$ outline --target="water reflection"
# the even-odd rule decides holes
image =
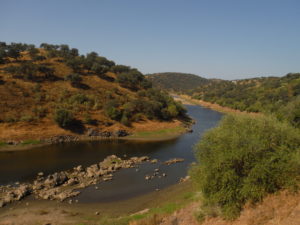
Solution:
[[[123,158],[124,154],[128,157],[147,155],[152,158],[156,158],[162,161],[175,157],[186,158],[183,163],[168,166],[162,165],[152,165],[146,164],[141,167],[139,173],[133,169],[123,170],[115,174],[115,178],[112,182],[108,182],[101,185],[97,191],[92,187],[87,188],[79,197],[81,201],[107,201],[115,199],[125,198],[162,188],[175,183],[182,177],[186,175],[189,164],[195,160],[192,148],[204,131],[215,126],[222,116],[222,114],[212,110],[198,106],[191,106],[187,106],[189,115],[195,119],[196,123],[193,127],[194,132],[185,134],[178,138],[173,140],[154,142],[148,142],[117,140],[96,141],[72,143],[67,143],[41,147],[29,151],[11,152],[4,152],[0,153],[0,184],[8,184],[18,181],[22,182],[32,180],[38,172],[42,171],[46,174],[52,173],[57,171],[66,170],[78,165],[88,166],[101,161],[107,156],[113,154]],[[144,176],[152,172],[158,166],[162,172],[169,174],[166,178],[155,179],[145,183]]]

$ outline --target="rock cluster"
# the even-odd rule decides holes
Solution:
[[[80,139],[76,136],[70,135],[56,135],[44,140],[47,143],[54,144],[59,143],[70,142],[74,141],[78,141]]]
[[[145,176],[145,180],[151,180],[155,178],[156,177],[160,178],[168,176],[165,174],[167,173],[160,173],[160,171],[157,167],[157,169],[155,169],[153,174],[149,175],[147,175]]]
[[[69,171],[57,172],[44,177],[42,172],[38,173],[37,177],[32,184],[20,184],[15,187],[8,186],[0,188],[0,208],[14,201],[18,201],[28,195],[33,194],[37,199],[54,200],[64,201],[66,199],[80,194],[79,189],[84,188],[90,185],[106,181],[113,179],[113,173],[122,168],[131,168],[136,167],[136,165],[145,161],[149,161],[149,157],[145,156],[141,157],[133,157],[127,160],[123,160],[115,155],[111,155],[98,164],[94,164],[84,169],[81,165],[78,166]]]
[[[37,199],[54,200],[63,201],[71,197],[77,196],[81,191],[77,191],[90,185],[111,180],[113,179],[113,173],[122,168],[133,168],[143,162],[154,163],[158,163],[157,159],[150,160],[148,156],[136,157],[132,157],[128,159],[122,159],[114,155],[106,157],[101,163],[91,165],[88,167],[84,168],[80,165],[75,167],[71,170],[67,171],[57,172],[44,177],[44,172],[39,172],[32,184],[24,184],[16,183],[13,187],[9,185],[0,187],[0,208],[14,201],[18,201],[31,194]],[[161,172],[157,167],[152,174],[144,176],[146,180],[150,180],[156,177],[160,178],[168,176],[166,174]],[[179,158],[175,158],[164,162],[164,164],[169,165],[184,161],[184,159]],[[183,182],[189,179],[189,177],[185,177],[179,181]],[[69,204],[72,204],[72,200],[69,200]]]
[[[164,162],[164,164],[169,165],[176,163],[182,162],[185,160],[181,158],[173,158],[175,159],[171,159]]]
[[[105,138],[114,137],[124,137],[129,135],[129,133],[125,130],[118,130],[114,132],[106,131],[102,131],[98,129],[90,128],[88,128],[86,134],[87,136],[92,137],[101,137]]]

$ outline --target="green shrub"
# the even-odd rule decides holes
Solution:
[[[25,122],[30,122],[34,121],[34,117],[31,115],[25,115],[21,117],[20,120],[20,121]]]
[[[296,188],[299,177],[300,165],[300,135],[299,131],[286,123],[282,123],[272,117],[268,117],[264,116],[254,117],[242,115],[238,116],[229,115],[224,118],[219,126],[206,133],[200,142],[196,147],[196,156],[199,164],[191,169],[191,174],[194,181],[198,184],[204,199],[204,205],[208,207],[220,207],[223,216],[227,219],[232,219],[237,217],[244,204],[248,201],[253,202],[260,201],[266,194],[275,192],[284,188]]]
[[[281,120],[285,120],[295,127],[298,128],[300,128],[300,96],[299,96],[292,101],[288,103],[285,107],[281,107],[279,111],[277,113],[277,117]]]
[[[85,113],[84,116],[84,123],[87,124],[93,124],[94,122],[90,114],[89,113]]]
[[[104,111],[105,115],[109,117],[110,119],[119,121],[121,118],[122,114],[121,110],[118,109],[119,105],[119,103],[115,100],[111,100],[107,102],[104,106]]]
[[[79,74],[75,73],[71,74],[70,74],[65,77],[65,80],[69,81],[73,84],[77,84],[81,82],[82,80],[81,76]]]
[[[59,126],[64,128],[69,126],[73,124],[74,120],[73,114],[69,111],[65,109],[57,109],[55,112],[54,116],[54,120]]]
[[[85,94],[79,93],[77,94],[72,95],[69,99],[69,102],[72,104],[76,103],[78,104],[82,104],[89,101],[89,99]]]
[[[124,112],[123,114],[120,121],[123,125],[128,126],[130,125],[130,122],[126,114]]]

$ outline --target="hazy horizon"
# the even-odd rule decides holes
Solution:
[[[92,0],[84,2],[79,0],[49,1],[26,0],[22,1],[10,0],[1,0],[0,17],[1,41],[12,42],[20,42],[39,45],[44,42],[54,44],[67,44],[72,47],[78,48],[82,55],[93,50],[117,63],[135,67],[145,74],[172,71],[195,74],[207,78],[215,78],[231,80],[264,76],[282,76],[290,72],[300,72],[300,46],[299,42],[300,30],[300,2],[295,0],[279,1],[280,0],[228,1],[160,1],[156,0],[152,1],[128,0],[121,1],[111,0],[96,1]]]

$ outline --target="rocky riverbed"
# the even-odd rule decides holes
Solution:
[[[80,165],[68,171],[57,172],[44,177],[43,172],[38,173],[36,179],[31,183],[17,183],[14,185],[0,186],[0,208],[15,201],[19,201],[29,195],[33,195],[35,199],[55,200],[62,201],[80,194],[79,190],[91,185],[109,181],[113,179],[113,175],[117,170],[121,169],[138,167],[139,164],[148,162],[153,164],[158,163],[158,160],[150,158],[146,156],[138,157],[132,157],[128,159],[122,159],[114,155],[106,157],[101,163],[91,165],[91,166],[84,168]],[[147,180],[151,179],[155,176],[159,176],[164,177],[168,175],[164,174],[159,175],[159,169],[156,169],[153,175],[148,175],[144,178]],[[171,159],[163,163],[167,165],[184,161],[181,159]],[[71,198],[68,203],[72,203]]]

